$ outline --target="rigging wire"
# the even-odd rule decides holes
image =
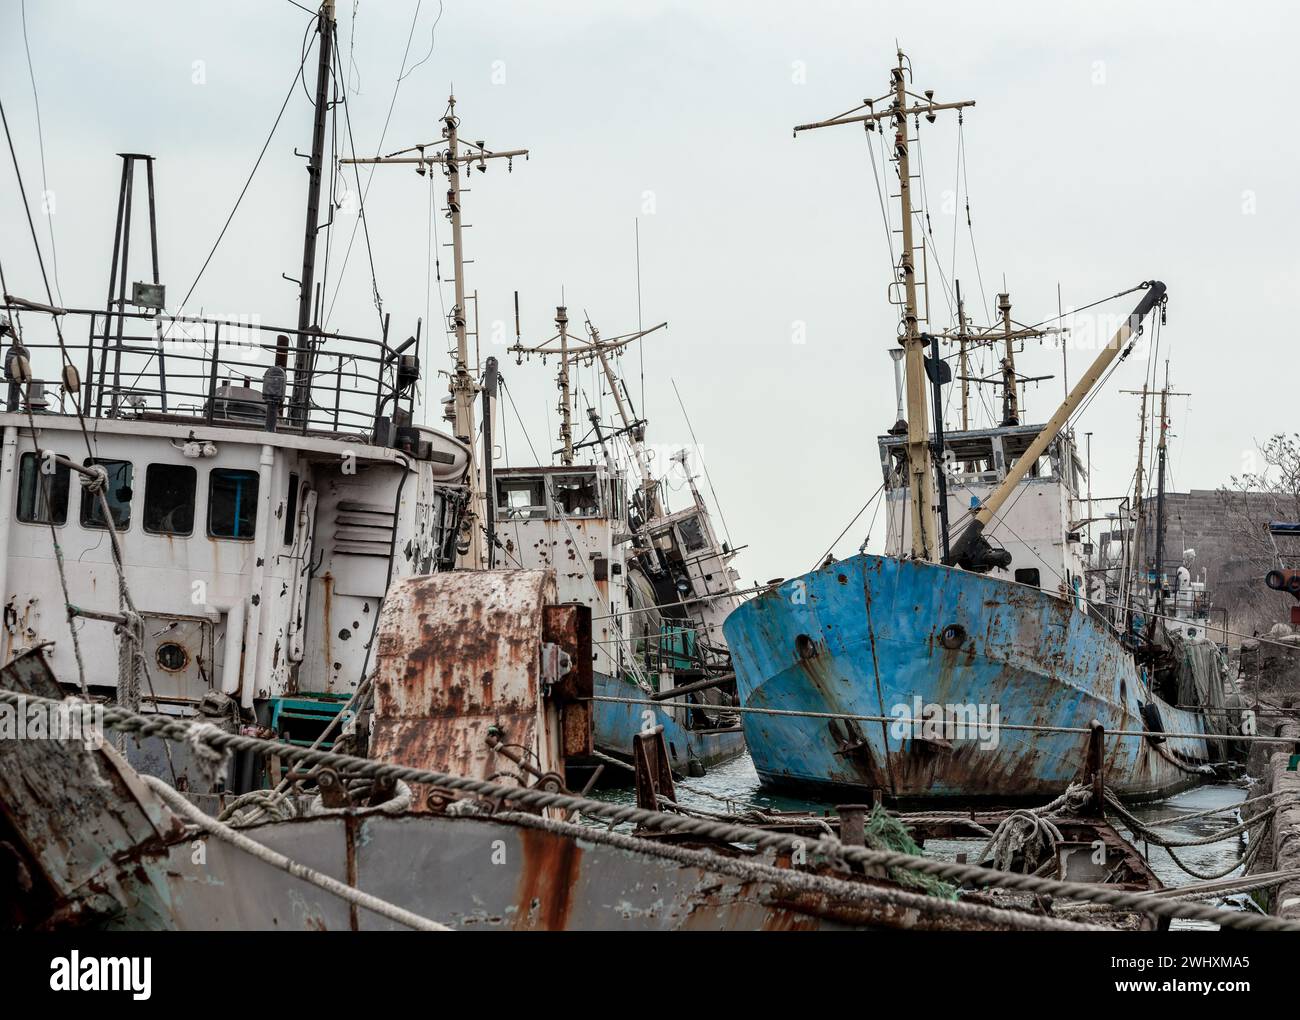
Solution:
[[[304,46],[302,55],[302,59],[270,130],[228,216],[200,269],[177,309],[176,316],[181,315],[221,244],[259,168],[294,93],[300,75],[310,52],[311,46]],[[165,340],[170,333],[175,321],[175,316],[160,339]],[[146,369],[154,355],[150,355],[150,359],[145,364]],[[312,30],[309,24],[307,34]],[[136,380],[141,376],[138,372]]]
[[[373,180],[373,172],[368,181],[364,192],[361,188],[359,178],[359,164],[353,164],[354,177],[359,197],[358,212],[339,273],[329,312],[326,316],[326,322],[321,324],[323,329],[333,315],[333,308],[346,272],[347,263],[355,238],[358,224],[362,227],[370,269],[373,300],[379,318],[379,327],[382,333],[384,325],[383,305],[378,286],[373,250],[365,210],[365,200],[370,184]],[[354,160],[356,156],[355,141],[350,119],[350,104],[345,97],[343,104],[344,110],[344,120],[348,141],[349,150]],[[342,69],[341,57],[336,50],[334,55],[340,70]]]
[[[712,496],[720,518],[728,544],[732,545],[732,541],[722,507],[715,490],[699,444],[696,438],[690,418],[686,410],[674,378],[671,381],[680,406],[702,467]]]
[[[181,315],[221,244],[257,172],[294,93],[298,79],[302,72],[311,48],[306,42],[311,30],[310,23],[305,33],[301,59],[293,81],[254,164],[229,214],[208,254],[177,309],[159,338],[160,345],[167,340]],[[134,387],[157,356],[156,351],[149,354],[127,388]]]
[[[325,226],[325,251],[320,284],[321,295],[328,289],[328,285],[335,217],[339,206],[339,185],[342,179],[341,168],[339,161],[338,107],[337,91],[334,91],[335,100],[330,103],[331,126],[330,130],[331,144],[331,165],[328,214]],[[336,90],[341,83],[335,69],[335,61],[331,59],[330,75]],[[318,322],[321,310],[316,307],[316,302],[313,297],[312,306],[313,321]]]
[[[958,140],[960,155],[959,161],[962,168],[962,173],[965,196],[965,206],[966,220],[972,253],[984,311],[993,319],[992,307],[988,302],[973,231],[973,224],[970,212],[968,169],[968,158],[965,151],[964,122],[962,111],[958,111]]]
[[[874,144],[869,134],[880,132],[867,132],[868,136],[867,143],[873,174],[873,181],[876,187],[891,263],[891,276],[897,273],[897,260],[894,254],[892,228],[889,216],[887,203],[885,201],[880,169],[877,167]]]
[[[918,175],[921,185],[920,193],[921,201],[921,209],[924,219],[923,235],[928,234],[936,249],[935,257],[935,266],[940,279],[942,291],[947,304],[950,322],[955,318],[954,307],[954,297],[943,270],[937,251],[937,243],[933,230],[930,212],[930,207],[919,123],[919,115],[914,120]],[[928,305],[928,272],[929,260],[928,254],[925,263],[927,274],[925,285]],[[927,327],[930,322],[927,315]]]
[[[431,27],[430,46],[425,56],[419,61],[414,64],[401,75],[399,82],[407,77],[419,67],[429,60],[433,52],[436,38],[436,29],[440,21],[443,14],[444,6],[442,0],[439,0],[439,10]],[[417,1],[417,17],[420,4]]]
[[[53,306],[55,302],[24,184],[2,99],[0,101],[0,122],[2,122],[21,197],[43,282],[48,304]],[[94,456],[93,442],[87,428],[78,393],[70,393],[88,456]],[[51,315],[64,366],[72,366],[58,315]],[[5,285],[5,307],[13,311],[8,302],[8,291]]]
[[[883,482],[833,541],[822,555],[807,572],[812,572],[822,565],[832,553],[834,549],[858,520],[885,489],[885,483]]]
[[[359,209],[358,220],[354,222],[344,254],[343,261],[323,326],[327,325],[332,318],[348,263],[356,238],[358,226],[364,227],[365,238],[371,266],[372,284],[382,326],[382,304],[375,279],[373,255],[371,248],[367,222],[364,213],[365,200],[374,178],[374,167],[369,168],[369,175],[364,189],[361,188],[358,164],[352,164],[359,197]],[[408,74],[407,63],[421,4],[418,0],[415,9],[389,106],[376,148],[376,152],[381,152],[402,83]],[[346,122],[352,158],[356,158],[355,144],[350,123],[349,103],[345,93],[344,105]],[[341,57],[337,59],[342,70]]]
[[[39,98],[28,37],[25,0],[22,1],[21,11],[23,38],[32,90],[36,121],[42,180],[43,204],[51,194],[48,184],[42,122],[41,118]],[[60,307],[63,302],[59,280],[58,258],[55,238],[53,209],[45,208],[51,249],[51,269],[54,281],[54,290],[58,297]]]

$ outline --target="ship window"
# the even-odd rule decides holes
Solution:
[[[129,525],[131,508],[133,471],[132,462],[100,458],[88,458],[83,462],[87,465],[98,465],[104,468],[108,477],[105,495],[114,528],[120,531]],[[107,528],[103,504],[96,494],[87,489],[82,492],[80,516],[81,524],[86,527]]]
[[[259,483],[258,473],[248,470],[214,469],[210,476],[208,523],[208,535],[218,538],[252,539],[254,535]]]
[[[186,465],[149,464],[146,471],[146,488],[143,519],[143,526],[147,533],[189,535],[193,530],[197,473],[194,467]]]
[[[283,544],[287,546],[293,546],[295,533],[299,492],[299,476],[292,472],[289,476],[288,492],[286,500],[283,539]]]
[[[499,478],[497,482],[497,507],[498,519],[506,520],[544,518],[546,514],[545,500],[542,478]]]
[[[51,453],[48,457],[32,453],[24,453],[20,462],[17,516],[19,520],[28,523],[62,525],[66,523],[69,492],[70,470],[67,466],[58,464]]]
[[[1036,568],[1022,568],[1014,571],[1014,580],[1018,583],[1035,586],[1036,587],[1040,586],[1040,571]]]
[[[685,518],[678,523],[678,527],[687,551],[695,551],[705,548],[706,543],[700,519],[694,516]]]
[[[566,517],[597,517],[601,516],[600,493],[596,477],[592,475],[576,475],[554,477],[552,491],[553,499],[558,510]]]

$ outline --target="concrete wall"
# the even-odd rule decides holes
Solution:
[[[1218,610],[1227,609],[1229,630],[1247,634],[1264,633],[1275,623],[1288,621],[1291,606],[1297,604],[1291,596],[1270,591],[1264,586],[1263,575],[1274,565],[1234,529],[1239,526],[1228,514],[1225,498],[1233,499],[1235,507],[1245,506],[1251,520],[1258,523],[1261,535],[1268,520],[1287,519],[1289,512],[1269,493],[1233,494],[1227,497],[1218,490],[1193,490],[1185,493],[1166,493],[1165,572],[1170,575],[1180,561],[1183,550],[1193,547],[1197,555],[1192,567],[1195,580],[1204,575],[1215,606],[1213,637],[1223,618]],[[1146,505],[1148,548],[1154,550],[1155,502],[1153,497]],[[1284,538],[1279,548],[1300,558],[1300,542]],[[1228,643],[1236,645],[1240,639],[1229,634]]]

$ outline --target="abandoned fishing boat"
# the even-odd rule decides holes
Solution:
[[[895,363],[903,361],[906,399],[897,426],[880,441],[887,505],[893,509],[892,546],[884,555],[859,554],[771,587],[736,609],[724,624],[744,708],[776,711],[744,714],[747,742],[759,776],[769,785],[812,789],[827,797],[874,791],[897,801],[1038,799],[1060,788],[1093,720],[1107,731],[1106,783],[1124,798],[1160,798],[1203,778],[1211,758],[1203,712],[1174,707],[1155,692],[1152,673],[1131,633],[1088,602],[1080,534],[1079,460],[1066,424],[1112,362],[1125,357],[1146,316],[1164,311],[1165,285],[1144,283],[1140,301],[1045,425],[1022,426],[1016,408],[1012,341],[1042,331],[1012,329],[1007,296],[1003,295],[1007,410],[999,427],[944,434],[941,387],[952,375],[939,355],[939,336],[921,331],[908,134],[942,110],[961,110],[971,102],[941,103],[909,91],[910,65],[900,51],[888,94],[857,110],[798,130],[844,124],[893,125],[892,159],[897,164],[902,242],[894,280],[902,313]],[[955,339],[969,338],[961,302]],[[1168,737],[1117,734],[1161,730],[1190,736]],[[933,391],[936,429],[930,430],[927,388]]]
[[[591,632],[588,606],[558,603],[554,571],[448,571],[397,581],[382,611],[376,646],[374,714],[351,754],[314,750],[244,732],[65,697],[40,647],[23,653],[0,672],[0,872],[9,876],[0,899],[0,928],[23,930],[542,930],[1069,929],[1087,923],[1151,928],[1171,916],[1225,916],[1203,905],[1156,900],[1160,880],[1103,817],[1099,732],[1076,783],[1032,818],[1032,839],[1013,815],[906,819],[849,805],[835,815],[779,814],[758,829],[751,815],[680,813],[661,729],[637,736],[637,807],[588,800],[564,788],[565,757],[591,749]],[[229,773],[239,757],[270,756],[289,766],[291,785],[281,790],[181,792],[163,780],[137,773],[106,738],[115,730],[129,743],[142,731],[201,752],[209,776]],[[922,869],[917,839],[991,836],[980,866],[929,860]],[[1107,914],[1067,915],[1066,899],[1110,904]],[[15,728],[14,719],[45,721],[39,736]],[[636,821],[635,832],[611,831],[617,821]],[[1059,893],[1055,907],[1032,892]]]
[[[596,698],[595,707],[595,746],[598,753],[630,762],[635,735],[655,726],[662,726],[672,768],[691,775],[741,753],[745,744],[739,719],[727,707],[734,704],[734,679],[720,624],[736,604],[736,573],[730,564],[737,552],[717,537],[708,508],[689,469],[686,450],[675,457],[689,486],[691,503],[673,512],[665,505],[663,478],[655,476],[645,444],[645,420],[636,416],[626,387],[614,371],[613,360],[621,350],[667,324],[607,339],[588,321],[586,337],[571,335],[566,307],[556,312],[556,334],[541,344],[512,346],[519,359],[532,355],[558,358],[560,465],[487,468],[496,517],[489,556],[523,568],[554,568],[563,598],[591,606],[593,614]],[[617,408],[619,424],[607,430],[595,408],[588,408],[590,435],[574,441],[572,367],[583,363],[597,366]],[[622,440],[637,478],[631,493],[615,447]],[[596,455],[592,464],[575,464],[576,455],[585,448]],[[673,700],[674,706],[645,705],[645,701]]]
[[[61,308],[5,294],[11,319],[5,363],[7,399],[0,417],[0,592],[5,610],[0,647],[4,660],[49,643],[52,668],[71,689],[136,710],[207,718],[231,729],[248,726],[308,744],[339,719],[367,672],[380,603],[395,578],[453,568],[464,540],[470,444],[413,420],[420,363],[409,347],[375,339],[323,330],[311,298],[316,230],[308,230],[298,328],[219,317],[167,313],[157,260],[152,157],[124,155],[107,307]],[[153,282],[128,285],[134,178],[146,169]],[[148,741],[132,745],[127,757],[143,771],[188,782],[188,751]],[[316,215],[318,175],[308,205]]]
[[[527,152],[499,152],[461,140],[454,96],[441,119],[441,139],[392,160],[446,175],[456,271],[456,301],[446,323],[456,351],[445,407],[449,430],[420,423],[420,404],[433,401],[420,359],[422,322],[405,341],[390,338],[390,317],[381,313],[378,338],[326,329],[326,272],[317,270],[318,237],[333,230],[342,198],[322,185],[344,171],[329,164],[329,133],[350,122],[330,114],[341,75],[334,4],[326,0],[315,21],[317,71],[296,327],[265,326],[260,319],[169,313],[159,267],[153,156],[123,153],[107,303],[101,308],[55,307],[47,284],[43,302],[5,293],[5,403],[0,415],[0,662],[51,641],[51,666],[68,688],[147,712],[200,717],[231,729],[252,728],[295,744],[332,745],[362,714],[379,610],[393,582],[414,574],[484,567],[483,489],[474,439],[478,371],[468,352],[461,234],[462,174]],[[189,783],[188,749],[146,740],[129,748],[128,759],[142,771]],[[144,283],[129,259],[146,248],[131,233],[141,213],[140,171],[145,175],[151,265]],[[267,776],[233,773],[230,788],[256,788]]]

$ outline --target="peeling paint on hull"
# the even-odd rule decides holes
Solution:
[[[742,706],[892,717],[916,705],[981,705],[1005,725],[1087,726],[1096,719],[1110,732],[1146,728],[1139,714],[1140,702],[1156,703],[1167,731],[1206,732],[1201,715],[1172,708],[1151,694],[1129,654],[1104,626],[1068,601],[1030,587],[925,562],[859,554],[767,590],[732,613],[723,625],[735,666]],[[894,724],[744,714],[745,735],[757,771],[767,785],[839,793],[877,790],[897,801],[1042,799],[1057,796],[1081,773],[1086,735],[998,730],[995,743],[982,748],[979,733],[939,742],[922,739]],[[1160,754],[1144,737],[1107,736],[1106,781],[1120,795],[1131,800],[1164,797],[1195,782],[1195,777]],[[1209,760],[1205,740],[1171,739],[1163,746],[1191,767]]]

